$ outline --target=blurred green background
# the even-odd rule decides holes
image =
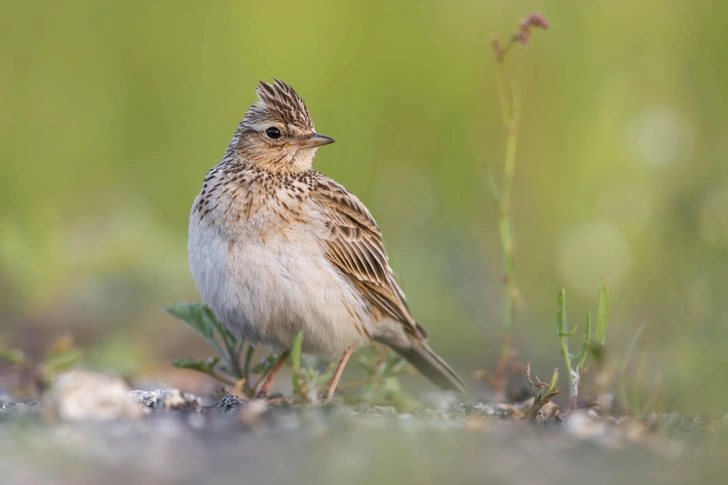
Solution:
[[[188,212],[206,171],[220,160],[236,127],[253,101],[257,80],[282,79],[294,86],[307,102],[319,131],[338,140],[318,153],[316,168],[343,183],[367,204],[382,228],[390,257],[417,318],[431,333],[433,345],[464,374],[495,366],[500,336],[500,255],[496,218],[481,172],[484,161],[500,172],[505,138],[495,90],[491,35],[507,38],[526,14],[540,10],[552,24],[549,32],[536,31],[529,47],[515,49],[507,64],[508,76],[517,82],[523,105],[514,194],[518,278],[525,303],[518,316],[514,346],[542,377],[562,363],[555,328],[555,301],[558,288],[566,287],[571,323],[580,323],[587,308],[595,308],[599,278],[603,276],[611,292],[613,322],[608,335],[609,355],[618,362],[638,328],[645,328],[634,353],[647,369],[639,379],[651,386],[661,380],[661,406],[672,411],[722,413],[727,410],[728,330],[728,121],[727,3],[719,1],[426,1],[403,3],[378,1],[236,2],[49,0],[29,2],[1,1],[0,32],[0,343],[38,353],[59,335],[70,333],[85,350],[85,366],[151,377],[169,374],[172,359],[208,353],[202,341],[160,309],[174,301],[199,299],[187,266],[186,243]]]

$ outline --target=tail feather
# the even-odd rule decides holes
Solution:
[[[458,374],[438,355],[431,349],[427,343],[416,338],[410,338],[409,342],[411,345],[407,347],[397,346],[389,344],[393,349],[440,388],[444,390],[450,390],[466,394],[466,389],[465,384]]]

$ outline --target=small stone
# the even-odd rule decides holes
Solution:
[[[159,390],[150,391],[138,390],[134,390],[129,392],[129,396],[135,401],[141,405],[145,407],[153,409],[155,404],[161,395],[165,391]]]
[[[484,403],[475,403],[472,409],[473,413],[482,416],[494,416],[499,413],[499,409],[491,405]]]
[[[608,430],[607,425],[602,421],[596,420],[586,412],[581,410],[577,410],[572,413],[567,422],[566,427],[569,433],[580,439],[595,438],[600,438],[605,436]]]
[[[129,396],[140,405],[146,408],[157,411],[164,410],[169,411],[192,412],[201,412],[202,407],[200,398],[193,394],[176,389],[166,390],[145,391],[137,390],[129,392]]]
[[[454,419],[464,419],[467,417],[470,407],[467,403],[459,403],[453,405],[448,409],[447,414],[449,418]]]
[[[235,395],[231,394],[228,394],[211,407],[217,411],[221,411],[226,414],[238,409],[243,406],[247,406],[250,402],[242,399]]]
[[[268,405],[264,399],[258,399],[251,402],[245,407],[240,415],[240,421],[250,428],[257,431],[261,431],[266,427],[266,423],[264,417],[268,409]]]
[[[128,396],[130,389],[124,380],[118,377],[99,373],[84,371],[70,371],[57,376],[47,397],[52,411],[62,420],[73,421],[108,421],[123,418],[137,418],[142,415],[142,410]]]
[[[0,417],[6,416],[9,417],[24,417],[38,415],[41,409],[40,404],[36,401],[17,402],[5,401],[0,401]]]

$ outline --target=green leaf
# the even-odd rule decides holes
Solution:
[[[82,352],[77,348],[73,347],[69,349],[49,356],[44,364],[43,369],[44,375],[47,381],[49,381],[56,375],[75,366],[80,360],[82,356]]]
[[[27,358],[25,354],[19,349],[11,348],[0,345],[0,360],[3,360],[12,364],[22,364],[26,362]]]
[[[562,336],[569,336],[568,327],[565,304],[565,289],[561,289],[558,294],[557,299],[557,335]]]
[[[206,318],[210,318],[209,322],[217,331],[222,338],[226,348],[230,349],[234,356],[238,356],[244,343],[244,339],[240,339],[233,335],[225,324],[217,320],[211,310],[206,307],[209,312],[209,315],[206,314]]]
[[[221,359],[218,357],[213,357],[205,360],[198,360],[191,358],[186,358],[180,359],[173,363],[174,367],[194,370],[210,376],[219,381],[229,386],[235,386],[235,382],[218,373],[217,370],[222,370],[218,366]]]
[[[215,331],[222,326],[216,319],[212,311],[208,306],[200,303],[190,304],[178,302],[169,307],[165,308],[165,311],[188,324],[194,330],[204,337],[213,348],[221,355],[225,355],[219,344],[215,338]]]
[[[298,332],[294,340],[291,353],[291,360],[293,368],[292,373],[292,384],[295,393],[300,396],[302,392],[300,369],[301,369],[301,358],[303,338],[303,332]]]
[[[571,331],[568,330],[568,326],[566,310],[565,295],[565,289],[561,289],[558,294],[557,299],[557,305],[558,309],[557,314],[557,335],[561,337],[568,337],[574,335],[578,329],[578,327],[574,327]]]
[[[220,357],[215,357],[204,360],[197,360],[189,357],[177,360],[173,364],[174,367],[196,370],[209,375],[213,375],[220,361]]]
[[[598,305],[596,331],[596,339],[595,343],[603,347],[606,342],[606,333],[609,320],[610,310],[610,303],[607,288],[603,279],[601,279],[598,295]]]
[[[211,339],[214,337],[215,327],[211,323],[209,318],[205,318],[205,309],[210,310],[204,305],[199,303],[191,304],[177,302],[171,306],[165,308],[165,311],[186,323],[201,335],[207,339]]]
[[[549,392],[551,392],[557,389],[558,378],[559,378],[558,368],[556,368],[553,373],[549,388]]]

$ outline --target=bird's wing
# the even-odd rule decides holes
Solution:
[[[398,284],[388,263],[388,258],[383,246],[381,232],[368,210],[360,200],[339,184],[321,174],[317,174],[312,192],[313,198],[320,206],[324,213],[326,226],[329,231],[326,236],[327,249],[326,257],[357,285],[370,303],[392,318],[403,323],[407,331],[417,336],[426,337],[426,333],[412,318],[403,293]]]

